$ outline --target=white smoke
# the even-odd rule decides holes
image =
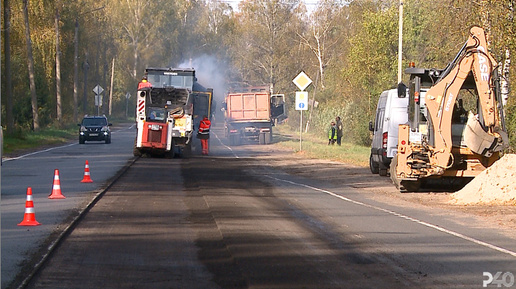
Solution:
[[[213,88],[214,94],[214,100],[217,104],[217,108],[220,108],[221,103],[224,101],[224,98],[227,91],[227,81],[226,74],[227,68],[226,64],[218,61],[216,57],[207,55],[203,55],[201,56],[184,62],[179,65],[179,68],[191,68],[195,69],[195,73],[198,81],[201,85],[207,88]]]

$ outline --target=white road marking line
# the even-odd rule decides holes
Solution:
[[[411,217],[389,210],[350,199],[346,197],[337,194],[326,190],[295,182],[287,180],[281,179],[272,176],[264,175],[267,177],[275,180],[284,182],[321,192],[354,204],[366,207],[387,213],[422,225],[442,232],[451,235],[474,243],[509,255],[516,257],[516,252],[482,241],[467,236],[460,233],[443,228]]]
[[[3,162],[15,160],[21,159],[26,157],[29,156],[45,152],[51,151],[57,149],[68,147],[75,145],[77,145],[77,143],[74,143],[70,144],[57,147],[55,147],[39,151],[34,152],[16,157],[11,158],[7,158],[3,159]]]
[[[232,149],[232,148],[224,144],[215,132],[213,132],[213,133],[222,146],[223,146],[229,150],[231,151],[234,156],[234,157],[238,159],[239,157]]]
[[[30,153],[16,157],[10,158],[6,158],[2,159],[3,162],[21,159],[29,156],[34,155],[45,152],[52,151],[52,150],[64,148],[76,145],[79,143],[72,143],[66,145],[55,147],[43,150]],[[120,131],[128,130],[133,128],[135,126],[134,124],[127,128],[121,129],[117,131],[113,131],[112,133],[116,133]]]

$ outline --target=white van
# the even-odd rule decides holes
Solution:
[[[382,92],[379,98],[376,113],[374,126],[372,121],[369,124],[369,130],[373,132],[373,137],[369,164],[371,172],[382,176],[386,176],[393,156],[397,153],[398,137],[398,125],[408,123],[408,107],[409,103],[408,92],[404,95],[398,96],[398,89],[391,89]]]

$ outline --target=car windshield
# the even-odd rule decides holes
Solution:
[[[82,125],[85,126],[106,126],[107,124],[107,120],[104,118],[85,118],[84,120],[83,118]]]

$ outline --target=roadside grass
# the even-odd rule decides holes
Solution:
[[[39,132],[27,131],[18,131],[9,137],[4,134],[3,145],[3,155],[8,155],[20,151],[35,149],[47,146],[57,145],[66,143],[72,140],[78,140],[78,126],[75,124],[70,124],[63,128],[57,128],[53,126],[41,129]],[[108,117],[109,122],[114,124],[130,122],[134,121],[134,118],[130,117]]]
[[[322,136],[311,133],[303,133],[302,136],[302,144],[301,142],[302,151],[299,151],[300,147],[299,136],[299,131],[295,131],[290,127],[286,125],[279,125],[275,127],[274,139],[275,137],[275,143],[283,147],[289,148],[300,154],[310,158],[324,159],[341,162],[361,166],[368,166],[370,150],[370,148],[346,142],[345,137],[343,138],[342,146],[334,145],[328,145],[328,140]]]
[[[51,145],[61,144],[77,138],[77,126],[71,126],[63,129],[60,129],[51,127],[42,129],[38,132],[19,132],[12,136],[5,136],[3,142],[3,154],[10,154],[18,151],[31,149]]]

